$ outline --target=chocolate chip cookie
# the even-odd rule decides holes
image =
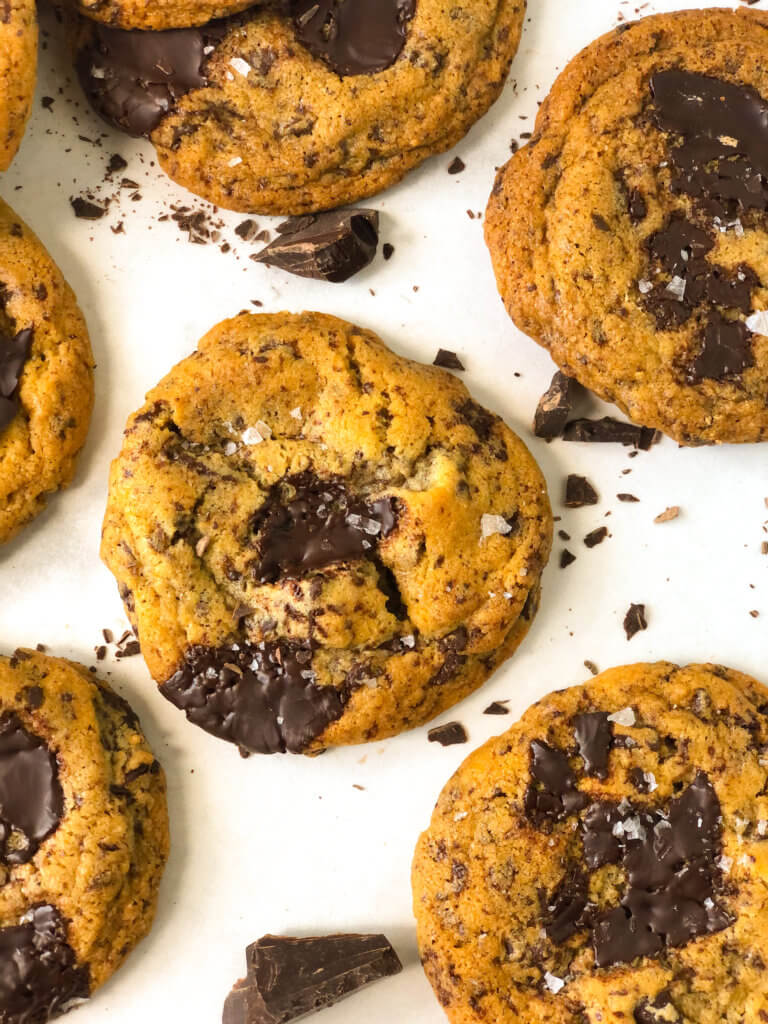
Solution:
[[[444,370],[414,363],[392,353],[371,333],[327,315],[240,315],[213,328],[193,354],[175,367],[128,422],[122,451],[112,467],[101,555],[114,574],[149,668],[162,693],[195,724],[249,752],[318,752],[328,747],[388,737],[430,719],[478,687],[524,638],[538,603],[539,578],[551,544],[551,517],[543,477],[527,449],[502,421],[473,401],[461,381]]]
[[[10,658],[0,657],[0,964],[0,1019],[6,1024],[41,1024],[89,997],[118,967],[151,926],[158,887],[169,847],[164,775],[147,744],[131,706],[80,665],[29,650],[19,650]]]
[[[572,1024],[717,1024],[768,1019],[768,895],[768,689],[747,676],[720,666],[658,663],[611,669],[584,685],[552,694],[528,710],[516,725],[472,754],[447,784],[417,848],[413,869],[414,905],[424,968],[450,1020]]]
[[[34,0],[4,0],[0,5],[0,171],[7,169],[19,146],[31,107],[36,81],[38,31],[37,26],[36,8]]]
[[[36,236],[6,204],[0,200],[0,543],[8,540],[45,506],[47,495],[72,481],[76,456],[85,441],[93,403],[92,356],[86,325],[69,286]]]
[[[499,172],[488,207],[486,233],[502,298],[517,325],[548,349],[561,368],[641,424],[662,430],[683,444],[761,441],[768,433],[768,13],[751,9],[690,11],[654,16],[623,26],[587,47],[563,72],[539,112],[533,139]]]
[[[111,26],[129,30],[134,29],[158,31],[196,26],[241,10],[253,5],[253,0],[154,0],[150,3],[145,0],[70,0],[79,11],[90,18]]]
[[[129,134],[150,137],[165,171],[186,188],[226,208],[273,214],[297,214],[331,208],[375,194],[401,179],[410,168],[455,144],[498,96],[517,48],[525,10],[525,0],[459,0],[446,6],[441,0],[322,0],[297,0],[283,8],[257,6],[238,16],[197,29],[137,34],[85,23],[79,31],[77,64],[81,82],[93,106],[107,120]]]

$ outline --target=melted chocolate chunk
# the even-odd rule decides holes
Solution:
[[[557,944],[561,944],[586,925],[585,913],[588,905],[588,877],[581,872],[574,871],[562,881],[548,904],[545,919],[545,929],[548,937]]]
[[[159,688],[162,694],[185,713],[189,720],[213,735],[236,744],[247,753],[302,752],[328,725],[341,718],[350,690],[316,686],[310,647],[286,641],[257,643],[237,643],[217,648],[194,646],[187,650],[183,666]]]
[[[24,366],[29,356],[33,335],[33,329],[29,328],[19,332],[12,338],[7,336],[0,331],[0,431],[4,430],[15,417],[19,409],[18,386]]]
[[[699,353],[687,366],[686,379],[692,384],[704,379],[712,379],[721,380],[739,375],[743,370],[753,365],[754,361],[751,342],[751,335],[743,322],[724,318],[719,312],[713,311],[709,316],[705,328],[703,345]]]
[[[405,44],[408,23],[415,13],[416,0],[303,0],[293,0],[294,22],[297,38],[315,56],[323,60],[341,76],[367,74],[387,69],[396,61]]]
[[[717,903],[717,889],[722,873],[714,865],[720,850],[721,817],[719,800],[707,776],[700,771],[693,782],[680,797],[671,802],[667,811],[637,809],[627,800],[617,807],[599,805],[594,814],[585,816],[585,857],[589,843],[592,867],[621,862],[627,877],[627,886],[619,906],[601,914],[594,922],[593,937],[596,964],[600,967],[629,962],[640,956],[654,956],[667,947],[680,947],[699,936],[721,931],[733,922],[725,907]]]
[[[604,712],[589,712],[575,715],[572,721],[574,732],[580,755],[583,759],[586,773],[601,778],[606,778],[610,751],[613,745],[613,725],[608,719],[608,714]]]
[[[279,236],[252,258],[255,262],[261,262],[301,277],[343,283],[370,264],[375,256],[378,244],[378,211],[363,208],[331,212],[298,218],[295,222],[282,225]]]
[[[679,1013],[672,1003],[669,992],[664,990],[653,999],[643,998],[634,1009],[633,1018],[635,1024],[676,1024],[682,1020]]]
[[[180,29],[159,32],[115,29],[99,24],[93,24],[93,41],[79,53],[76,68],[83,88],[94,108],[106,121],[132,136],[148,136],[174,107],[177,100],[192,89],[206,87],[207,81],[203,72],[208,56],[205,51],[219,39],[223,31],[214,24],[198,29]]]
[[[271,491],[252,523],[259,554],[259,559],[251,563],[252,576],[260,583],[271,583],[284,578],[296,577],[336,562],[356,560],[374,555],[379,540],[392,532],[396,522],[396,511],[393,499],[382,499],[369,503],[351,496],[339,480],[319,480],[309,470],[279,482]]]
[[[20,925],[0,928],[0,1020],[27,1024],[41,1024],[66,1011],[73,1001],[87,998],[90,992],[89,969],[77,965],[74,953],[67,941],[66,925],[59,912],[49,905],[39,905],[31,910]]]
[[[526,814],[533,820],[545,818],[559,820],[584,808],[588,802],[587,797],[576,788],[576,779],[565,753],[540,740],[533,740],[530,745],[531,763],[530,769],[532,780],[526,791],[524,801]]]
[[[59,780],[56,758],[41,739],[28,733],[17,716],[11,712],[0,719],[0,860],[9,865],[24,864],[31,860],[41,844],[57,827],[63,815],[64,799]]]
[[[237,983],[227,998],[223,1014],[223,1024],[283,1024],[334,1004],[355,991],[377,980],[397,974],[402,970],[402,965],[395,951],[384,935],[337,935],[307,938],[281,937],[266,935],[246,949],[247,977]]]
[[[670,151],[677,174],[672,181],[672,189],[696,198],[710,200],[709,209],[729,218],[741,209],[768,210],[768,104],[756,90],[744,84],[737,85],[712,77],[672,68],[653,75],[650,83],[653,100],[653,116],[659,128],[680,137]]]

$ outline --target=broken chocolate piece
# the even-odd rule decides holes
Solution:
[[[286,231],[255,255],[252,259],[302,277],[338,283],[344,282],[370,264],[375,256],[378,244],[378,212],[370,209],[339,210],[299,219],[301,223],[295,230]]]
[[[575,381],[558,371],[554,375],[547,391],[540,400],[535,414],[533,431],[535,436],[545,439],[551,439],[561,436],[566,425],[569,416],[572,410],[573,399],[576,386]]]
[[[405,44],[408,23],[415,13],[416,0],[357,0],[353,3],[346,3],[341,0],[293,0],[292,10],[297,39],[315,56],[324,61],[341,76],[368,74],[386,69],[396,62]]]
[[[460,173],[464,170],[466,166],[464,162],[461,158],[457,156],[452,161],[448,168],[448,173],[452,175]]]
[[[97,220],[104,216],[107,212],[105,208],[81,197],[71,197],[70,203],[77,218],[91,220]]]
[[[506,715],[510,713],[505,701],[494,701],[482,712],[487,715]]]
[[[13,337],[6,336],[0,329],[0,432],[4,430],[15,417],[20,407],[18,392],[19,383],[24,366],[29,357],[33,336],[33,329],[29,328],[19,332]]]
[[[302,752],[328,725],[340,718],[350,694],[350,689],[316,685],[312,665],[312,647],[286,640],[254,644],[243,642],[221,647],[192,646],[186,652],[183,664],[169,680],[160,686],[160,692],[172,703],[185,712],[188,720],[215,736],[236,744],[247,753]]]
[[[443,747],[467,742],[468,736],[464,727],[461,723],[453,721],[430,729],[428,733],[428,742],[439,742]]]
[[[608,535],[608,528],[604,526],[592,531],[584,537],[584,544],[590,549],[600,544]]]
[[[442,368],[464,371],[465,367],[455,352],[440,348],[432,364]]]
[[[284,1024],[334,1004],[359,989],[373,982],[400,973],[402,965],[394,949],[383,935],[355,935],[351,934],[308,938],[265,936],[247,948],[247,976],[235,985],[226,1000],[223,1015],[223,1024]]]
[[[571,508],[578,508],[586,506],[596,505],[599,500],[598,494],[592,485],[585,477],[571,474],[567,477],[566,486],[566,490],[564,502],[565,506]]]
[[[12,865],[25,864],[33,858],[43,841],[56,830],[63,815],[64,805],[63,791],[59,782],[56,757],[41,739],[29,733],[15,713],[9,713],[0,718],[0,861]]]
[[[604,417],[598,420],[582,419],[572,420],[567,423],[563,433],[564,440],[571,442],[610,443],[620,443],[624,445],[632,445],[636,448],[646,451],[661,439],[661,433],[653,429],[622,422],[610,417]]]
[[[562,569],[566,568],[576,560],[576,556],[567,548],[562,550],[560,554],[559,567]]]
[[[645,614],[645,605],[632,603],[625,616],[623,623],[624,629],[626,633],[627,640],[631,640],[637,633],[646,629],[648,625]]]

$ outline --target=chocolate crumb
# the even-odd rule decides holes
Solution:
[[[395,250],[394,246],[389,242],[383,244],[382,249],[382,254],[385,261],[389,260],[393,254]]]
[[[584,543],[588,548],[592,548],[598,545],[604,541],[608,535],[608,528],[604,526],[592,531],[584,537]]]
[[[681,511],[679,506],[673,506],[665,508],[665,510],[654,518],[654,523],[663,523],[677,519]]]
[[[623,492],[618,494],[617,495],[618,500],[622,502],[629,503],[636,503],[641,500],[634,495],[630,493]]]
[[[564,549],[561,551],[559,565],[561,569],[565,569],[576,560],[576,556],[568,549]]]
[[[432,728],[428,732],[428,742],[439,742],[443,747],[467,742],[468,738],[467,732],[462,724],[454,721]]]
[[[464,162],[461,158],[457,156],[452,161],[448,168],[448,173],[452,175],[460,173],[464,170],[466,166]]]
[[[592,661],[586,658],[583,663],[584,665],[593,676],[598,674],[599,670],[596,664]]]
[[[464,371],[465,367],[455,352],[440,348],[433,362],[433,366],[449,369],[454,369],[460,371]]]
[[[623,624],[626,635],[628,641],[632,639],[638,632],[646,630],[648,627],[645,611],[646,611],[645,605],[632,603],[627,612],[624,619]]]
[[[504,701],[493,701],[483,712],[483,714],[490,715],[506,715],[510,713],[508,708],[504,705],[508,702]]]
[[[77,218],[91,220],[98,220],[106,214],[106,209],[95,204],[81,197],[70,197],[70,204]]]

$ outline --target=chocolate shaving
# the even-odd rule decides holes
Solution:
[[[375,256],[378,244],[378,212],[370,209],[355,209],[329,212],[315,216],[299,218],[299,222],[294,229],[288,221],[279,227],[280,236],[254,256],[254,260],[302,277],[337,283],[344,282],[370,264]]]

